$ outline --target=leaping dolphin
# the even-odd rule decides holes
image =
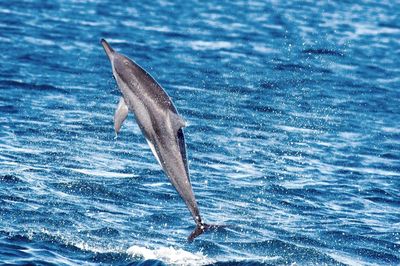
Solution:
[[[136,120],[154,155],[172,184],[184,201],[188,208],[196,224],[194,231],[189,235],[188,240],[191,241],[198,236],[207,230],[218,226],[205,224],[202,220],[198,206],[194,195],[189,177],[189,173],[183,128],[186,124],[184,119],[180,116],[170,98],[160,85],[156,82],[154,78],[136,63],[125,56],[114,51],[106,41],[102,38],[101,43],[111,63],[113,75],[117,83],[122,96],[119,101],[114,117],[114,123],[115,133],[118,134],[122,124],[130,111],[134,113]]]

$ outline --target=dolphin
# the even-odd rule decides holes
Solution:
[[[117,83],[122,96],[119,101],[114,116],[114,129],[117,137],[118,133],[129,112],[133,112],[137,123],[155,157],[172,184],[187,206],[194,220],[196,226],[193,232],[189,235],[188,240],[191,241],[196,237],[209,229],[219,227],[215,225],[209,225],[203,222],[193,191],[189,176],[188,164],[184,134],[183,129],[186,125],[185,120],[179,115],[175,106],[166,92],[151,75],[135,62],[127,57],[114,51],[110,45],[102,38],[101,43],[111,63],[113,75]]]

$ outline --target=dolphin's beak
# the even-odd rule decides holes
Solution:
[[[111,62],[115,52],[114,51],[111,47],[107,42],[106,40],[102,39],[101,38],[101,43],[105,51],[105,52],[110,60]]]

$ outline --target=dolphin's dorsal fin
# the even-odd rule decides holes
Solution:
[[[117,108],[114,115],[114,127],[116,136],[117,136],[119,132],[121,127],[127,116],[129,111],[128,106],[127,106],[123,97],[121,97],[118,104]]]
[[[170,112],[171,124],[172,122],[173,129],[177,131],[183,127],[186,127],[186,122],[179,114],[172,112]]]

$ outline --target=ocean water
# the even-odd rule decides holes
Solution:
[[[70,265],[400,265],[400,3],[396,1],[254,1],[113,1],[109,0],[89,1],[67,0],[37,1],[0,1],[0,262],[5,264]],[[190,244],[185,240],[195,226],[186,207],[159,167],[131,114],[124,125],[118,138],[114,139],[113,116],[119,97],[109,62],[99,42],[104,37],[118,51],[135,60],[151,73],[170,95],[180,113],[190,124],[185,130],[193,188],[204,219],[209,223],[230,225],[225,229],[204,234]]]

